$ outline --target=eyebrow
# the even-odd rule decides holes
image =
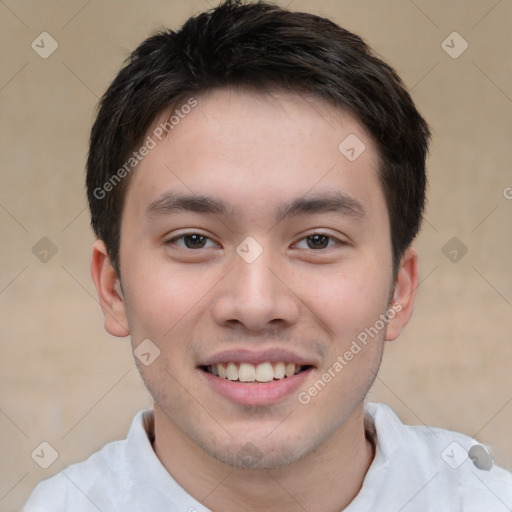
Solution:
[[[232,210],[223,202],[209,196],[197,195],[186,195],[167,192],[149,205],[146,211],[148,216],[167,215],[174,213],[186,211],[198,213],[219,214],[228,217],[233,215]]]
[[[308,214],[331,213],[356,218],[362,218],[365,214],[364,208],[358,200],[346,194],[338,192],[303,196],[295,199],[291,203],[280,206],[277,211],[276,221],[280,222],[287,218]],[[234,210],[224,202],[213,197],[202,195],[188,195],[166,192],[147,207],[146,213],[149,217],[184,212],[204,213],[229,217],[234,217]]]
[[[282,206],[278,211],[277,218],[277,223],[287,218],[307,214],[330,213],[356,218],[364,218],[365,212],[363,205],[356,199],[346,194],[337,192],[323,194],[303,196],[293,200],[290,204]]]

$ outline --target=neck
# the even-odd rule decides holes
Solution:
[[[365,437],[363,405],[361,403],[343,425],[320,446],[300,460],[286,467],[269,470],[254,470],[242,469],[227,465],[209,456],[172,423],[159,408],[155,405],[155,453],[169,473],[187,492],[214,512],[223,510],[281,512],[331,512],[343,510],[356,496],[374,456],[373,444]]]

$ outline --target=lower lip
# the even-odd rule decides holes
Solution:
[[[308,368],[298,374],[278,380],[274,380],[266,383],[245,383],[237,381],[233,381],[213,375],[201,369],[197,370],[203,375],[207,382],[215,391],[237,404],[242,405],[256,406],[273,404],[294,393],[301,386],[311,373],[312,368]]]

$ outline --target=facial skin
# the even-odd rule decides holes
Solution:
[[[314,98],[288,92],[269,94],[220,89],[196,97],[199,103],[139,165],[129,183],[122,220],[120,257],[122,293],[102,241],[95,242],[92,260],[92,273],[105,315],[105,328],[115,336],[131,335],[133,348],[148,338],[160,349],[160,355],[149,367],[137,362],[144,381],[155,401],[155,451],[165,467],[187,491],[213,510],[341,510],[356,496],[374,454],[363,432],[363,402],[380,364],[384,340],[394,340],[410,318],[418,279],[417,256],[413,248],[407,251],[395,282],[393,275],[389,220],[383,192],[377,177],[378,157],[374,143],[354,116]],[[257,387],[268,385],[230,383],[248,390],[242,403],[222,394],[200,366],[221,358],[242,362],[245,356],[217,356],[229,349],[264,359],[276,349],[290,352],[286,355],[274,355],[277,360],[297,358],[313,367],[293,378],[300,384],[274,401],[258,394]],[[347,351],[360,332],[373,325],[390,307],[396,283],[395,299],[401,303],[401,311],[306,405],[298,401],[298,394],[309,389]],[[162,199],[205,196],[225,205],[225,212],[190,211]],[[366,150],[351,163],[337,146],[351,133],[365,143]],[[260,256],[248,264],[235,249],[250,235],[262,249]],[[298,200],[331,200],[330,211],[317,202],[281,218],[277,215]],[[293,381],[286,378],[272,383],[276,389]],[[341,197],[346,200],[333,211],[332,200]],[[254,256],[255,246],[240,246]],[[189,234],[207,238],[177,238]],[[316,234],[332,238],[307,239]]]

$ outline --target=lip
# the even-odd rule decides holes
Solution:
[[[311,367],[293,376],[265,383],[245,383],[237,381],[231,381],[211,374],[198,367],[198,372],[205,380],[207,385],[215,391],[235,404],[249,406],[261,406],[273,404],[282,400],[294,394],[310,375],[315,368]]]
[[[273,363],[281,362],[288,363],[294,363],[301,366],[309,366],[318,367],[318,362],[311,358],[297,354],[289,350],[285,349],[274,348],[263,350],[253,351],[246,349],[234,349],[221,352],[205,358],[198,363],[198,367],[207,366],[217,364],[226,364],[230,362],[239,363],[248,363],[256,365],[268,362]]]

